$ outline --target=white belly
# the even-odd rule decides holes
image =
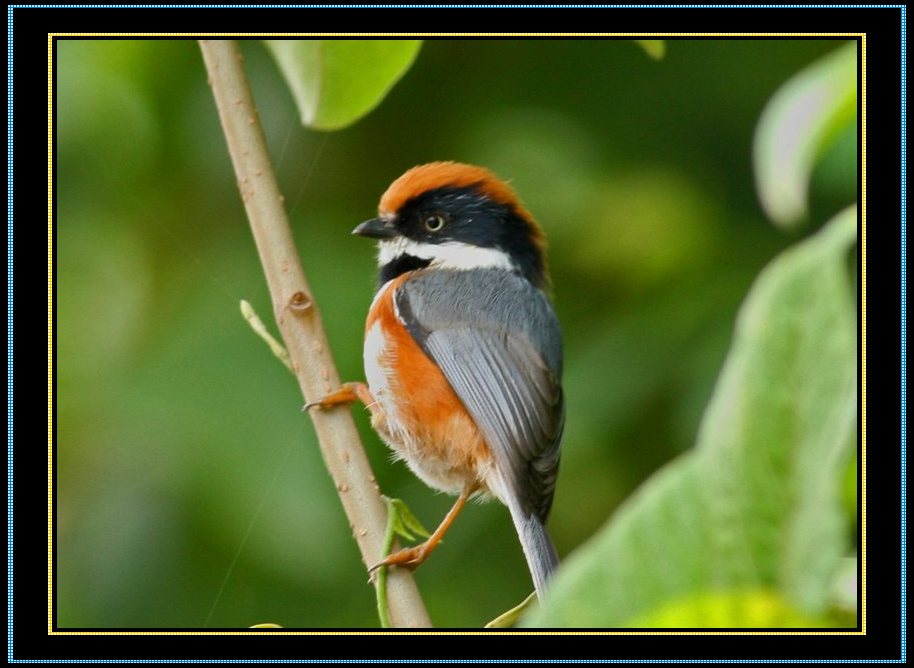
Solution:
[[[452,444],[443,441],[440,448],[430,447],[430,443],[421,441],[428,436],[417,434],[404,422],[395,400],[391,385],[396,382],[392,370],[386,368],[392,358],[387,348],[380,322],[376,322],[367,332],[363,351],[366,380],[370,391],[375,401],[375,406],[371,407],[372,426],[391,449],[397,459],[403,460],[416,475],[431,487],[445,492],[457,494],[465,488],[469,479],[473,479],[480,475],[477,471],[456,470],[453,460],[441,455],[454,448]],[[461,417],[455,415],[453,428],[444,430],[447,434],[461,435]]]
[[[380,322],[376,321],[374,325],[367,331],[364,342],[363,359],[367,383],[372,394],[387,415],[396,414],[391,401],[389,374],[384,365],[384,358],[386,354],[386,344]]]

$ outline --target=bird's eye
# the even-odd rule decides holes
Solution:
[[[434,214],[426,217],[423,222],[425,228],[431,232],[436,232],[441,230],[444,226],[446,222],[444,216],[438,214]]]

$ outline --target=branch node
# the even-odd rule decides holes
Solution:
[[[293,294],[288,303],[288,308],[294,313],[302,313],[310,309],[313,304],[313,299],[302,291],[298,291]]]

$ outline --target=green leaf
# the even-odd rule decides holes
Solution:
[[[831,594],[831,603],[836,613],[844,613],[851,617],[850,623],[855,625],[858,606],[857,596],[858,586],[858,579],[857,575],[858,565],[856,557],[846,557],[841,562],[832,585]]]
[[[412,540],[417,536],[425,539],[431,535],[409,508],[405,502],[398,498],[383,497],[387,505],[389,514],[389,520],[392,524],[393,531],[401,537],[407,540]]]
[[[856,459],[852,459],[848,464],[845,470],[843,485],[843,499],[845,510],[851,523],[856,520],[857,510],[857,501],[858,469]]]
[[[705,593],[669,602],[631,621],[630,627],[642,628],[811,628],[832,626],[831,620],[821,617],[813,617],[800,612],[791,606],[778,594],[770,591],[755,591],[720,593]]]
[[[486,624],[483,628],[510,628],[514,626],[523,614],[535,607],[538,601],[535,591],[529,595],[525,600],[513,607]]]
[[[632,40],[641,47],[647,55],[656,60],[661,60],[665,54],[665,40]]]
[[[697,446],[656,473],[623,504],[605,527],[562,565],[546,600],[524,625],[556,627],[629,627],[669,602],[695,596],[765,589],[778,593],[791,606],[812,617],[824,614],[838,563],[847,550],[846,519],[841,500],[841,480],[856,435],[856,317],[852,296],[847,289],[846,255],[856,238],[856,208],[851,208],[838,215],[817,234],[779,256],[758,277],[739,313],[732,346],[699,430]]]
[[[353,123],[376,107],[392,87],[407,71],[415,59],[422,40],[264,40],[288,84],[298,107],[303,125],[320,130],[340,129]]]
[[[785,83],[770,100],[762,114],[754,136],[753,159],[757,191],[763,208],[770,220],[783,227],[793,227],[806,216],[809,180],[816,162],[839,137],[844,129],[856,123],[857,79],[857,43],[851,42],[809,66]]]
[[[382,549],[384,558],[391,554],[395,534],[407,540],[413,540],[416,535],[423,537],[430,537],[429,533],[408,507],[403,500],[382,495],[388,511],[388,517]],[[387,566],[382,566],[379,570],[376,582],[376,600],[380,624],[382,628],[390,628],[390,622],[387,598]]]

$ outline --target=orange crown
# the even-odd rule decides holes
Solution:
[[[448,187],[472,187],[497,202],[511,207],[530,224],[537,238],[542,236],[540,231],[532,216],[523,206],[513,188],[485,168],[451,161],[441,161],[421,165],[411,168],[392,183],[381,197],[379,208],[380,214],[392,214],[397,212],[407,201],[433,189]]]

